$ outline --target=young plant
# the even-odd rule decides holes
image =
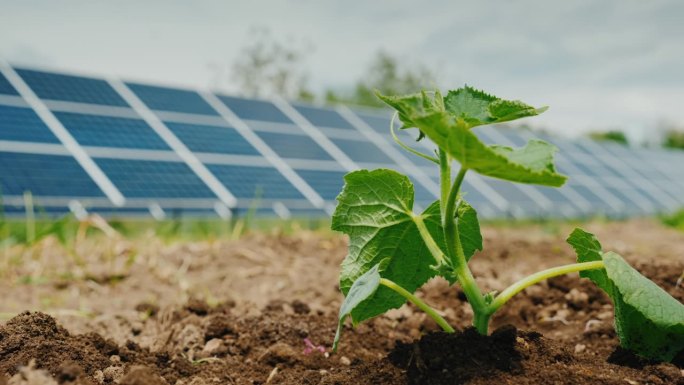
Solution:
[[[468,170],[507,181],[558,187],[564,184],[566,177],[557,173],[553,161],[555,147],[543,141],[532,140],[520,149],[482,143],[473,130],[477,126],[510,121],[539,114],[547,108],[535,108],[518,101],[504,100],[466,86],[450,92],[444,97],[438,92],[396,96],[377,95],[397,111],[404,128],[419,128],[420,138],[427,137],[438,147],[435,156],[418,152],[396,140],[405,149],[438,165],[440,178],[440,198],[421,213],[413,212],[414,188],[408,177],[387,169],[353,171],[345,176],[345,184],[332,219],[332,228],[350,236],[349,252],[341,266],[340,287],[345,297],[339,313],[339,323],[333,347],[337,348],[345,319],[350,315],[354,325],[402,305],[408,300],[427,313],[447,332],[455,331],[437,312],[412,293],[434,276],[442,276],[451,283],[460,285],[474,313],[473,325],[480,334],[487,335],[490,317],[516,294],[528,287],[548,278],[573,272],[580,272],[608,293],[615,305],[615,325],[622,345],[644,356],[668,361],[684,348],[684,306],[631,267],[615,253],[603,253],[594,236],[577,228],[567,240],[579,254],[575,263],[540,271],[517,282],[501,292],[482,293],[467,263],[477,250],[482,250],[482,239],[476,211],[459,191]],[[451,172],[454,163],[460,166],[454,179]]]

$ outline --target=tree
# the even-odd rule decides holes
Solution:
[[[341,95],[332,90],[327,91],[325,98],[328,102],[333,102],[382,107],[383,103],[375,96],[375,89],[384,94],[403,94],[412,93],[420,89],[428,89],[435,88],[435,75],[422,64],[413,65],[401,64],[397,58],[383,51],[379,51],[365,74],[356,84],[353,93],[347,96]]]
[[[601,132],[597,131],[588,133],[589,138],[599,141],[606,141],[613,142],[625,145],[629,145],[629,141],[626,135],[622,131],[616,130],[612,130],[608,131],[603,131]]]
[[[232,66],[232,76],[234,83],[243,94],[250,97],[262,97],[277,95],[287,99],[304,100],[313,100],[313,95],[307,86],[309,75],[304,63],[306,56],[313,48],[309,45],[283,44],[273,36],[268,29],[260,28],[253,28],[250,32],[252,39],[241,51],[237,59]]]
[[[669,129],[665,133],[662,146],[666,148],[679,149],[684,149],[684,131],[675,129]]]

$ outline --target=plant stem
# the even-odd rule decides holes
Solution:
[[[440,180],[440,211],[443,219],[445,212],[445,207],[448,197],[450,191],[449,189],[451,185],[451,167],[448,154],[440,148],[439,151]]]
[[[513,284],[497,295],[493,301],[488,305],[488,313],[492,314],[498,310],[503,305],[514,296],[526,288],[539,282],[553,277],[570,273],[604,268],[604,261],[593,261],[591,262],[578,263],[560,266],[544,270],[533,274]]]
[[[438,265],[444,265],[448,263],[442,251],[436,243],[429,232],[424,222],[422,216],[413,214],[413,220],[420,233],[421,237],[425,243],[428,249]]]
[[[385,286],[396,292],[414,304],[428,315],[447,333],[453,333],[454,329],[448,324],[446,320],[431,307],[414,295],[392,281],[384,278],[381,278],[379,283]]]
[[[488,317],[486,315],[487,305],[481,292],[469,268],[460,239],[456,216],[457,204],[457,200],[462,182],[468,169],[461,167],[457,176],[450,188],[446,201],[442,219],[445,241],[450,259],[453,263],[454,271],[456,278],[461,286],[468,301],[473,309],[474,315],[473,323],[479,333],[486,335],[488,330]]]

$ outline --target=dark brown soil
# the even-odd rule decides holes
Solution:
[[[121,282],[85,284],[71,281],[57,291],[67,298],[75,291],[90,308],[103,309],[88,317],[69,315],[50,316],[41,312],[21,313],[0,326],[0,384],[289,384],[684,384],[684,353],[673,363],[649,362],[619,348],[612,326],[612,307],[607,297],[591,283],[574,275],[555,278],[531,288],[514,298],[492,321],[492,336],[484,338],[469,328],[471,314],[462,294],[442,280],[431,281],[417,293],[436,308],[460,331],[451,335],[440,332],[436,324],[412,306],[406,306],[353,328],[346,326],[338,354],[329,354],[340,299],[334,278],[346,245],[338,239],[308,234],[300,238],[277,235],[237,241],[237,245],[214,244],[209,248],[186,246],[181,257],[161,251],[181,265],[195,256],[200,262],[185,266],[185,272],[203,288],[215,286],[229,290],[221,297],[188,287],[188,282],[164,282],[151,273],[148,261],[133,266]],[[485,290],[496,290],[537,269],[568,262],[561,236],[528,229],[518,232],[499,229],[486,229],[486,252],[474,258],[473,271]],[[655,236],[665,230],[628,224],[593,225],[622,238],[628,230],[642,229],[635,237],[603,242],[607,248],[620,251],[633,265],[679,300],[684,302],[684,288],[676,286],[684,267],[684,237],[677,233]],[[0,288],[27,300],[26,309],[39,309],[32,296],[55,289],[52,283],[35,286],[16,286]],[[640,238],[649,238],[661,246],[650,255],[641,254]],[[141,289],[163,293],[165,302],[141,294]],[[243,261],[245,254],[260,270],[249,264],[230,264],[233,257]],[[298,258],[316,266],[310,273]],[[281,260],[265,266],[275,256]],[[153,286],[144,286],[146,276]],[[266,279],[257,272],[268,271]],[[94,293],[83,289],[92,285]],[[609,231],[600,226],[613,226]]]

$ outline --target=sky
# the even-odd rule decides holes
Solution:
[[[251,1],[187,0],[129,1],[75,0],[0,0],[0,58],[13,64],[102,76],[117,76],[129,80],[206,89],[217,87],[217,68],[227,69],[236,61],[256,27],[268,29],[281,40],[300,47],[303,42],[313,47],[304,64],[310,75],[309,87],[318,92],[328,88],[349,89],[365,72],[377,51],[384,50],[409,63],[421,63],[437,73],[441,90],[456,88],[466,83],[504,98],[519,99],[536,106],[549,105],[550,110],[526,123],[573,137],[591,130],[622,129],[635,141],[649,140],[663,123],[684,127],[684,2],[675,0],[534,1],[530,0],[489,1],[327,0],[257,0]],[[235,93],[229,82],[223,81],[219,88]]]

